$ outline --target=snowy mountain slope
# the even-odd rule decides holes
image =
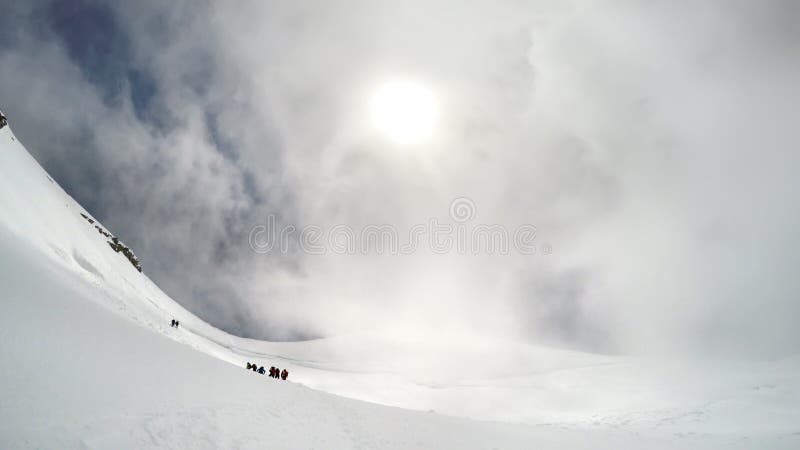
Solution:
[[[110,249],[80,219],[78,206],[55,185],[6,129],[0,132],[0,166],[2,222],[0,229],[0,269],[3,297],[0,312],[3,399],[0,405],[0,448],[255,448],[463,448],[529,448],[532,442],[551,442],[578,447],[590,444],[592,437],[587,432],[561,436],[551,430],[495,423],[482,423],[374,405],[314,391],[297,384],[272,380],[196,351],[190,346],[229,360],[237,357],[190,331],[165,327],[171,314],[224,342],[227,336],[202,323],[168,299],[142,275]],[[611,433],[607,441],[617,444],[627,442],[628,437]],[[191,345],[181,345],[164,337]]]
[[[0,448],[140,448],[145,447],[204,448],[480,448],[799,448],[800,361],[792,360],[755,364],[729,363],[689,364],[584,354],[466,336],[421,335],[401,340],[374,332],[296,343],[271,343],[238,338],[211,327],[174,302],[147,278],[147,260],[142,274],[108,245],[108,239],[80,214],[88,214],[51,179],[5,127],[0,132],[0,353],[1,361]],[[280,382],[243,371],[247,360],[289,368],[293,383]],[[408,408],[526,425],[481,422],[379,406],[311,390],[303,385],[354,398]],[[167,326],[173,316],[182,322],[179,331]]]
[[[250,373],[173,342],[106,311],[88,299],[101,294],[96,288],[50,264],[44,264],[18,241],[12,241],[4,230],[0,242],[3,253],[0,269],[4,275],[4,299],[0,306],[2,330],[3,400],[0,410],[0,448],[262,448],[268,446],[279,448],[492,448],[524,448],[524,443],[540,439],[532,428],[499,424],[483,424],[478,427],[463,420],[378,406],[338,397]]]

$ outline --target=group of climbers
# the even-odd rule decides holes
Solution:
[[[279,378],[283,380],[287,379],[289,372],[285,369],[281,370],[273,366],[269,370],[269,376],[272,378]],[[257,364],[248,362],[247,361],[246,366],[247,370],[251,370],[258,373],[263,375],[267,373],[263,366],[259,367]]]
[[[289,372],[285,369],[281,370],[273,366],[269,370],[269,376],[272,378],[279,378],[283,380],[287,379]],[[259,367],[254,363],[247,362],[246,366],[247,370],[251,370],[258,373],[262,375],[266,375],[266,371],[263,366]],[[179,321],[172,318],[171,323],[171,327],[179,328]]]

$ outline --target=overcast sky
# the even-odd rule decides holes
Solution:
[[[654,2],[460,1],[46,2],[0,2],[0,104],[22,142],[72,196],[138,253],[146,273],[176,300],[211,323],[233,333],[254,338],[291,339],[378,328],[401,334],[450,331],[488,334],[595,351],[782,355],[800,350],[800,303],[797,117],[800,90],[800,4],[792,1],[658,1]],[[436,255],[423,249],[411,255],[309,255],[300,251],[256,253],[249,246],[250,231],[273,215],[282,226],[391,224],[402,232],[433,217],[446,222],[453,198],[467,197],[476,205],[472,224],[535,225],[537,255]],[[388,79],[415,80],[436,95],[439,117],[428,139],[409,148],[375,135],[366,112],[370,93]]]

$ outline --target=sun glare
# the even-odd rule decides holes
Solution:
[[[376,130],[395,143],[402,145],[410,145],[422,142],[432,134],[438,112],[436,97],[430,89],[421,84],[410,81],[392,81],[379,86],[372,95],[370,105],[370,112],[372,124]]]

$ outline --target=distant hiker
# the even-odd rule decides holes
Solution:
[[[269,370],[269,376],[272,377],[274,376],[275,367],[273,366],[271,366]]]
[[[179,326],[179,321],[177,320],[175,320],[175,327],[178,328]]]
[[[254,364],[251,366],[251,370],[255,372],[257,371],[257,366],[258,365]]]
[[[176,322],[173,318],[171,321],[171,327],[175,327],[176,326]]]
[[[262,366],[258,369],[258,373],[263,375],[263,374],[267,373],[266,372],[263,366]]]
[[[1,110],[0,113],[0,129],[4,128],[7,124],[7,119],[2,112]]]
[[[249,362],[247,362],[246,366],[247,370],[250,370],[251,368],[251,363]]]
[[[284,368],[280,375],[282,380],[286,380],[288,376],[288,371],[285,369]]]

